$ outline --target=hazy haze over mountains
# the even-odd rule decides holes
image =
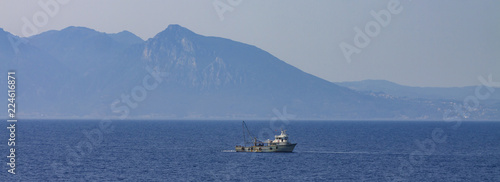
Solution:
[[[17,70],[18,80],[18,90],[19,116],[29,117],[86,118],[118,117],[126,112],[130,118],[216,118],[235,119],[244,118],[261,119],[275,117],[274,109],[294,115],[299,119],[311,118],[318,119],[442,119],[444,111],[461,102],[441,101],[448,98],[428,98],[427,100],[406,98],[396,92],[388,94],[374,94],[346,88],[304,72],[282,61],[265,51],[253,46],[223,38],[202,36],[178,25],[171,25],[163,31],[145,41],[131,33],[126,31],[115,34],[108,34],[82,27],[69,27],[59,31],[50,31],[27,38],[18,46],[19,52],[15,51],[7,37],[12,37],[8,32],[0,31],[0,58],[2,58],[2,68]],[[498,119],[498,105],[488,105],[488,109],[481,108],[470,113],[472,119]],[[144,87],[144,78],[152,75],[151,70],[165,73],[156,87],[146,90],[145,94],[138,93],[136,88]],[[5,81],[5,75],[0,75],[2,85]],[[155,79],[149,79],[148,83],[152,83]]]

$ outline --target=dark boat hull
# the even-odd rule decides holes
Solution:
[[[235,146],[236,152],[267,152],[265,153],[274,152],[293,152],[294,147],[298,144],[288,144],[286,145],[278,145],[260,146],[251,146],[247,147],[241,146]]]

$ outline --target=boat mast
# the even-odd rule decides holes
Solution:
[[[250,137],[254,140],[255,140],[257,139],[253,137],[250,132],[245,122],[243,120],[242,125],[243,132],[244,142],[245,147],[247,143],[246,138],[245,129],[245,127]]]
[[[246,126],[245,122],[243,120],[242,125],[242,129],[244,141],[244,146],[246,146],[246,140],[244,127]]]

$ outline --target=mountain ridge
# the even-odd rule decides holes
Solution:
[[[30,63],[37,63],[58,71],[41,72],[36,76],[29,77],[49,78],[51,82],[35,83],[23,83],[22,87],[34,90],[50,90],[57,87],[58,92],[49,92],[50,95],[39,95],[23,89],[19,90],[20,94],[27,96],[32,102],[20,101],[21,105],[29,106],[23,112],[25,117],[58,117],[93,118],[112,117],[117,114],[110,109],[110,103],[117,103],[115,107],[128,107],[131,118],[191,118],[224,118],[228,119],[249,118],[270,118],[274,116],[273,109],[284,108],[299,118],[338,119],[441,119],[443,110],[453,108],[449,103],[435,102],[430,103],[417,100],[410,100],[362,93],[335,84],[303,71],[279,59],[258,47],[223,38],[199,35],[179,25],[170,25],[165,29],[146,41],[139,40],[125,31],[126,37],[121,41],[111,35],[87,28],[71,27],[58,31],[49,31],[27,38],[30,48],[38,51],[28,52],[22,47],[22,54],[16,57],[26,57],[23,64],[18,68],[21,73],[37,69],[33,67],[25,67]],[[144,98],[133,107],[123,98],[130,98],[133,90],[142,84],[146,75],[150,75],[148,68],[166,73],[162,83],[152,90],[145,93]],[[36,101],[41,97],[56,97],[55,103]],[[39,104],[48,104],[47,109],[39,109]],[[478,113],[477,118],[484,117]]]
[[[475,90],[478,86],[449,87],[422,87],[408,86],[399,84],[385,80],[361,80],[363,81],[340,82],[336,82],[336,84],[358,91],[365,92],[382,92],[396,96],[401,97],[416,98],[439,99],[462,100],[468,96],[475,94]],[[493,92],[488,99],[500,100],[500,92]],[[500,89],[499,87],[494,89]]]

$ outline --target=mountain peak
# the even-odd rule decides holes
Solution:
[[[129,31],[125,30],[117,33],[114,34],[121,35],[129,35],[134,34]]]
[[[141,38],[132,33],[128,31],[120,31],[122,32],[112,34],[108,34],[111,38],[118,42],[127,44],[128,45],[136,44],[144,42]]]
[[[176,38],[183,37],[187,37],[195,35],[197,35],[197,34],[188,29],[177,24],[171,24],[164,30],[156,35],[155,37],[178,37]]]
[[[98,31],[85,27],[74,26],[70,26],[68,27],[67,27],[61,30],[62,31],[92,31],[96,32]]]
[[[71,26],[68,27],[63,29],[59,32],[74,34],[82,36],[85,35],[90,35],[105,34],[96,30],[85,27]]]
[[[180,31],[184,31],[193,32],[188,29],[184,27],[177,24],[170,24],[167,28],[166,30]]]

